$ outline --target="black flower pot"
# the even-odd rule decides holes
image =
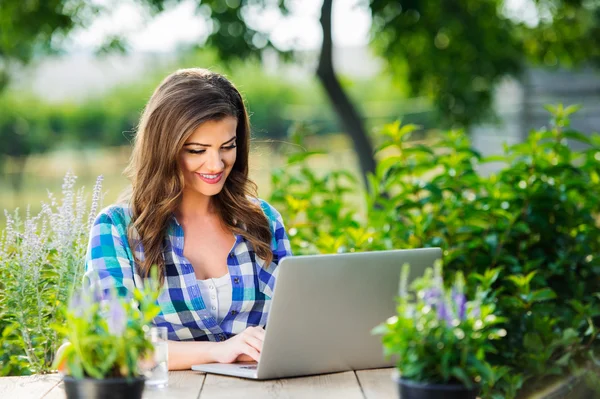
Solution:
[[[476,399],[480,389],[476,386],[470,389],[460,384],[433,384],[418,382],[407,380],[394,376],[394,380],[398,383],[399,393],[401,399]]]
[[[76,379],[70,376],[64,376],[63,380],[67,399],[141,399],[144,388],[145,380],[143,377],[129,378],[131,379],[121,378],[97,379],[88,378],[80,379]]]

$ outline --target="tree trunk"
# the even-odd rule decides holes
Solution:
[[[337,78],[334,68],[333,63],[332,23],[331,22],[333,0],[324,0],[322,7],[320,21],[323,32],[323,39],[320,57],[318,67],[316,73],[343,127],[353,140],[354,147],[359,159],[360,166],[363,176],[365,187],[368,188],[368,184],[367,173],[375,173],[375,164],[373,148],[368,138],[360,116],[357,110],[345,92]]]

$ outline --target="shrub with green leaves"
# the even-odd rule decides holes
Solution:
[[[469,388],[480,386],[485,388],[494,383],[492,368],[486,360],[486,355],[495,351],[491,341],[506,336],[506,330],[494,327],[505,320],[494,315],[495,305],[483,303],[479,294],[474,300],[468,301],[464,291],[465,282],[462,273],[458,272],[451,288],[445,287],[442,275],[441,261],[437,260],[433,270],[427,269],[424,276],[414,281],[412,287],[415,292],[414,297],[408,289],[409,264],[405,264],[402,270],[397,310],[397,314],[375,328],[374,333],[383,335],[384,353],[388,356],[395,356],[397,368],[402,379],[418,382],[437,384],[462,384]]]
[[[500,367],[498,387],[505,386],[509,397],[515,393],[513,389],[533,376],[560,375],[589,355],[597,334],[600,282],[600,230],[597,222],[600,211],[600,135],[586,136],[569,128],[569,116],[576,108],[548,107],[554,117],[550,128],[532,132],[524,143],[505,148],[505,156],[484,159],[471,148],[467,135],[460,131],[453,131],[431,146],[411,146],[408,138],[414,127],[397,125],[388,128],[389,145],[396,148],[399,154],[387,158],[379,165],[378,174],[373,178],[374,196],[382,207],[371,212],[372,219],[383,223],[393,247],[441,246],[444,250],[446,268],[450,274],[459,270],[469,275],[471,290],[487,281],[487,301],[498,303],[498,309],[507,320],[508,337],[497,344],[498,354],[492,361]],[[496,174],[485,177],[477,172],[480,163],[493,160],[503,162],[507,165]],[[576,153],[568,145],[568,140],[577,140],[587,145],[587,149]],[[376,194],[384,191],[391,194],[388,200]]]
[[[513,398],[524,385],[532,389],[546,377],[559,376],[581,366],[600,365],[597,360],[600,296],[600,134],[585,135],[569,128],[569,117],[577,108],[560,106],[546,108],[553,114],[550,127],[531,132],[525,142],[505,148],[504,155],[484,158],[472,147],[468,136],[462,130],[453,130],[440,135],[440,139],[427,144],[416,144],[409,139],[418,126],[397,123],[386,126],[382,131],[384,139],[378,150],[379,163],[367,194],[367,220],[363,221],[355,206],[345,201],[340,194],[361,190],[357,181],[347,183],[342,192],[334,183],[341,172],[330,172],[320,179],[310,165],[310,158],[301,160],[301,173],[282,171],[275,177],[273,202],[290,223],[292,248],[333,253],[354,250],[432,247],[443,247],[445,272],[449,280],[459,270],[467,276],[467,292],[471,295],[479,288],[485,294],[485,302],[496,304],[498,314],[506,319],[507,338],[494,343],[498,353],[488,358],[495,368],[495,398]],[[504,167],[496,174],[485,176],[478,171],[483,162],[504,162]],[[580,141],[586,148],[577,152],[567,145],[569,141]],[[312,246],[322,240],[330,245]],[[301,220],[295,219],[298,211],[303,215]]]
[[[298,125],[292,132],[291,140],[294,146],[284,166],[273,170],[272,175],[272,192],[269,200],[276,204],[278,210],[284,215],[285,224],[291,239],[293,254],[304,254],[367,251],[384,249],[384,243],[378,239],[377,229],[364,225],[364,216],[360,210],[360,202],[364,197],[359,187],[359,180],[347,170],[330,170],[318,171],[310,164],[314,157],[328,154],[324,151],[319,149],[307,151],[305,139],[313,133],[308,126]]]
[[[18,209],[13,215],[6,213],[6,226],[0,237],[0,375],[17,375],[50,372],[54,355],[63,337],[50,326],[64,322],[64,316],[59,310],[61,305],[67,303],[75,287],[81,283],[84,269],[84,257],[88,241],[90,227],[96,215],[101,202],[101,177],[94,187],[91,202],[86,196],[83,188],[75,189],[76,176],[66,174],[60,201],[50,194],[48,203],[43,204],[42,211],[36,215],[31,215],[27,212],[24,220],[20,218]]]

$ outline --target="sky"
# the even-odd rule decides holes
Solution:
[[[126,38],[132,51],[149,52],[169,52],[176,49],[181,44],[201,42],[205,36],[208,28],[201,15],[195,15],[197,0],[186,0],[153,18],[144,15],[143,8],[131,0],[120,1],[110,0],[93,0],[98,4],[107,6],[113,11],[97,19],[88,28],[75,30],[70,36],[67,51],[89,51],[100,46],[106,37],[113,34],[121,34]],[[317,49],[320,45],[322,36],[318,19],[322,0],[288,0],[292,15],[285,19],[280,18],[277,11],[253,17],[262,30],[268,29],[275,44],[282,47],[293,47],[300,50]],[[371,19],[369,12],[361,4],[361,0],[336,0],[333,4],[333,39],[336,46],[344,47],[367,45]]]

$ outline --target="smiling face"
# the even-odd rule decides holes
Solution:
[[[222,190],[226,180],[230,173],[237,157],[236,140],[237,119],[228,116],[220,120],[210,120],[203,123],[195,130],[185,142],[180,154],[180,166],[184,176],[184,194],[201,195],[210,197],[216,195]]]

